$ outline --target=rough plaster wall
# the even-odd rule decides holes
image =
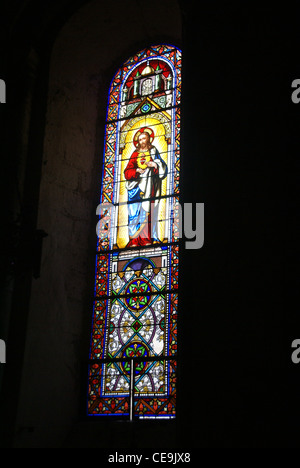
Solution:
[[[38,228],[46,231],[49,235],[44,241],[41,271],[41,278],[33,282],[22,389],[18,421],[19,431],[16,440],[16,446],[59,446],[78,416],[81,363],[87,358],[86,353],[92,309],[93,280],[96,240],[95,230],[96,222],[95,212],[99,195],[101,172],[101,156],[108,83],[122,58],[126,59],[126,53],[142,41],[154,42],[159,36],[180,39],[181,28],[179,9],[175,0],[143,2],[138,0],[126,2],[121,0],[106,2],[97,0],[91,2],[76,13],[62,29],[55,42],[51,59],[47,118],[43,159],[43,170],[41,183]]]

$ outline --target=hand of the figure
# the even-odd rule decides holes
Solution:
[[[146,163],[148,167],[152,168],[150,167],[157,169],[158,166],[157,165],[154,161],[150,161]]]
[[[136,172],[140,174],[144,174],[145,172],[146,171],[140,168],[138,168],[137,167]]]

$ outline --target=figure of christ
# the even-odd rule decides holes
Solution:
[[[131,156],[124,172],[128,194],[128,220],[129,242],[127,247],[140,246],[145,246],[160,242],[157,231],[157,225],[158,211],[161,193],[161,182],[167,175],[168,170],[166,164],[162,159],[156,147],[151,144],[154,138],[152,130],[148,128],[142,128],[136,135],[134,141],[136,145],[136,149]]]

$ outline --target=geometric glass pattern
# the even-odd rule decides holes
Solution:
[[[176,418],[177,338],[178,278],[180,219],[179,192],[180,146],[181,58],[181,50],[171,45],[157,45],[144,49],[126,61],[113,78],[109,92],[104,151],[101,198],[98,211],[99,215],[94,304],[89,362],[89,379],[87,413],[91,416],[115,416],[129,418]]]

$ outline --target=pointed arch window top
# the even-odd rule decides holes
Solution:
[[[175,95],[172,101],[169,99],[165,105],[180,104],[181,92],[181,68],[182,58],[181,51],[176,47],[163,45],[145,49],[128,60],[118,71],[111,82],[107,116],[107,122],[127,117],[124,110],[124,102],[132,101],[144,96],[152,96],[157,97],[167,91],[169,95],[173,92]],[[123,105],[119,106],[122,101]]]

